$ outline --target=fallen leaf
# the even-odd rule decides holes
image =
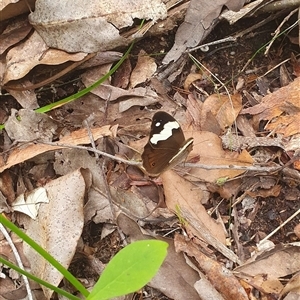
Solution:
[[[255,261],[252,261],[256,258],[254,256],[249,262],[245,262],[242,266],[236,268],[235,271],[237,275],[239,273],[244,274],[251,276],[256,276],[260,274],[265,274],[269,275],[273,278],[278,278],[287,276],[299,271],[300,269],[300,255],[299,246],[285,245],[287,246],[278,245],[276,248],[269,251],[265,251],[257,257]],[[280,260],[280,264],[278,263]]]
[[[66,268],[68,268],[75,253],[78,241],[81,235],[83,227],[83,203],[86,186],[85,182],[80,170],[74,172],[54,180],[44,186],[47,192],[49,200],[49,204],[41,204],[37,220],[30,220],[26,233],[37,243],[42,247]],[[24,253],[30,263],[32,274],[44,280],[53,285],[58,286],[63,277],[63,275],[43,258],[32,248],[28,244],[24,243]],[[54,291],[42,286],[45,295],[49,300]]]
[[[277,117],[278,117],[285,113],[285,118],[281,120],[281,124],[275,122],[277,128],[273,130],[282,130],[282,128],[289,128],[282,131],[288,135],[291,133],[295,132],[294,128],[298,128],[297,132],[299,132],[299,117],[293,118],[293,115],[297,116],[299,114],[300,104],[299,98],[300,92],[300,77],[296,77],[294,81],[289,84],[288,86],[282,87],[271,94],[266,95],[259,104],[249,108],[243,109],[240,114],[250,114],[254,116],[253,119],[255,125],[258,129],[259,122],[262,120],[268,120],[270,121]],[[280,127],[277,125],[281,125]]]
[[[187,264],[183,255],[175,251],[174,245],[172,240],[160,237],[159,239],[164,241],[169,244],[167,257],[156,275],[149,283],[149,285],[159,290],[169,297],[175,300],[189,299],[190,300],[199,300],[199,296],[192,285],[199,279],[199,275]],[[147,239],[152,238],[152,237],[143,234],[137,223],[124,214],[120,214],[117,219],[117,222],[120,228],[125,234],[129,236],[131,241]]]
[[[139,84],[146,82],[154,74],[157,69],[157,66],[155,62],[155,59],[151,57],[143,50],[141,50],[138,56],[138,60],[136,65],[132,72],[131,76],[130,77],[130,87],[133,88]]]
[[[29,24],[27,19],[23,20],[22,18],[22,20],[14,22],[13,26],[8,26],[5,30],[0,36],[1,43],[0,44],[0,54],[2,55],[7,49],[16,44],[25,38],[29,33],[32,29],[32,26]],[[2,17],[4,16],[1,13],[1,20],[3,21]]]
[[[36,94],[34,91],[35,90],[29,90],[19,91],[7,88],[6,89],[10,94],[12,96],[16,99],[21,106],[22,108],[29,109],[35,109],[39,107]],[[32,83],[28,80],[23,80],[22,85],[23,87],[32,85],[30,84]]]
[[[282,290],[280,294],[281,296],[286,294],[291,291],[296,292],[299,294],[300,292],[300,272],[299,272],[293,276],[288,282]]]
[[[220,241],[224,244],[226,240],[222,225],[218,223],[208,215],[204,207],[201,203],[202,191],[194,188],[193,184],[176,174],[176,172],[170,170],[165,172],[160,176],[162,180],[164,188],[165,198],[166,204],[169,209],[174,212],[178,214],[179,218],[181,217],[180,212],[184,209],[188,211],[193,215],[195,219],[200,220],[204,223],[214,237]],[[186,226],[190,227],[190,224],[186,224]]]
[[[300,112],[294,114],[283,116],[281,116],[277,118],[270,123],[267,124],[265,128],[270,131],[271,131],[282,134],[286,137],[287,137],[300,133],[300,126],[299,122],[300,118]],[[299,96],[300,94],[300,89],[299,91]],[[300,140],[299,142],[299,147],[300,145]]]
[[[203,104],[201,112],[201,128],[203,128],[208,121],[207,119],[213,116],[217,121],[221,129],[223,130],[227,127],[231,126],[236,119],[238,115],[242,108],[242,98],[240,94],[230,95],[232,96],[224,95],[213,94],[208,97]]]
[[[23,0],[5,0],[0,2],[0,6],[1,20],[2,21],[9,19],[13,17],[18,16],[24,13],[29,12],[30,8],[32,11],[34,8],[35,0],[28,0],[26,4]]]
[[[10,167],[25,161],[40,154],[48,151],[52,151],[64,148],[64,146],[55,146],[43,144],[31,144],[21,148],[17,148],[11,151],[8,158],[4,160],[3,154],[0,158],[0,172],[2,172]],[[58,143],[65,144],[74,145],[85,144],[89,144],[90,142],[86,129],[81,129],[72,133],[60,139]],[[111,126],[107,125],[99,128],[92,128],[91,131],[93,136],[95,140],[102,137],[107,136],[111,136],[112,132],[110,130]]]
[[[135,37],[134,35],[126,38],[119,34],[119,30],[133,25],[134,19],[141,19],[152,20],[154,24],[158,19],[164,19],[167,15],[167,10],[165,4],[159,0],[146,1],[138,2],[130,0],[107,0],[103,1],[77,0],[68,0],[63,2],[50,0],[36,1],[35,11],[29,15],[29,20],[44,40],[49,47],[61,49],[70,52],[84,52],[89,53],[113,49],[117,47],[126,45],[132,41]]]
[[[252,166],[253,160],[248,152],[244,150],[240,153],[231,151],[227,151],[223,150],[221,139],[216,135],[210,132],[194,132],[192,135],[194,139],[194,145],[190,157],[196,156],[200,156],[199,164],[204,164],[210,166],[226,166],[235,165],[248,167],[247,166]],[[200,168],[195,167],[188,172],[192,175],[186,177],[193,181],[194,180],[202,180],[206,182],[217,182],[218,179],[223,178],[233,178],[245,172],[244,170],[224,169],[205,170]],[[187,134],[189,138],[189,134],[187,133]]]
[[[191,84],[197,80],[201,80],[203,78],[202,74],[198,73],[190,73],[185,80],[184,84],[184,88],[187,92],[189,89]]]
[[[4,84],[12,80],[16,80],[22,78],[32,69],[36,66],[41,64],[52,65],[56,65],[61,64],[68,61],[79,61],[84,59],[87,54],[85,53],[78,53],[72,54],[56,49],[49,49],[43,40],[37,32],[34,32],[26,41],[16,46],[8,51],[6,58],[6,67],[3,80],[3,84]]]
[[[184,22],[180,25],[176,33],[175,37],[175,41],[172,49],[168,52],[163,61],[164,64],[168,64],[172,61],[176,61],[187,48],[195,47],[209,34],[213,27],[217,23],[216,21],[224,6],[227,6],[231,10],[237,11],[242,7],[245,2],[244,0],[219,0],[211,2],[207,2],[206,0],[191,0],[185,18]]]
[[[43,141],[51,141],[55,132],[57,128],[57,123],[46,114],[37,113],[31,110],[22,109],[18,111],[14,109],[11,110],[11,115],[5,123],[5,129],[10,139],[16,142],[22,141],[20,142],[28,141],[28,142],[40,140]]]
[[[175,246],[177,251],[181,251],[185,252],[189,256],[195,258],[198,264],[199,269],[203,271],[214,287],[224,298],[230,300],[234,299],[239,300],[248,300],[248,297],[245,291],[237,279],[229,269],[227,269],[216,261],[203,254],[192,241],[187,242],[183,237],[177,234],[175,237]]]

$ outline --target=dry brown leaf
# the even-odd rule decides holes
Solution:
[[[48,151],[52,151],[64,148],[63,146],[56,146],[41,144],[33,144],[25,146],[23,148],[13,149],[6,160],[3,155],[0,158],[0,173],[12,166],[16,165],[36,156],[43,153]],[[72,145],[89,144],[90,142],[86,129],[81,129],[72,133],[64,137],[59,140],[58,143]],[[106,136],[110,136],[113,134],[110,130],[111,126],[107,125],[100,128],[95,128],[91,129],[91,131],[95,140],[102,137]]]
[[[75,253],[78,241],[81,235],[83,227],[83,203],[86,186],[84,178],[79,170],[54,180],[44,186],[47,192],[49,200],[49,204],[41,204],[37,220],[30,220],[27,225],[26,233],[37,243],[62,264],[66,268],[68,268]],[[29,261],[31,268],[31,272],[36,276],[48,282],[53,285],[58,286],[63,277],[61,273],[50,264],[31,247],[24,243],[24,253]],[[42,286],[44,293],[49,300],[53,291]]]
[[[207,98],[203,104],[201,114],[201,128],[204,128],[205,123],[209,122],[208,118],[214,117],[217,121],[221,129],[223,130],[227,127],[231,126],[236,119],[238,115],[242,108],[242,98],[240,94],[231,95],[230,97],[227,95],[223,95],[213,94]]]
[[[155,62],[155,59],[151,57],[143,50],[141,50],[138,56],[138,60],[136,65],[132,72],[131,76],[130,77],[130,87],[133,88],[139,84],[142,83],[146,82],[154,74],[157,69],[157,66]]]
[[[94,94],[106,101],[114,101],[119,100],[118,104],[120,113],[124,112],[130,108],[134,106],[145,106],[157,103],[159,100],[158,94],[149,88],[139,87],[128,90],[116,87],[111,85],[107,83],[108,84],[102,84],[91,91]],[[100,76],[92,70],[86,72],[83,77],[83,81],[86,86],[93,84]],[[103,105],[105,104],[103,101]]]
[[[0,36],[0,42],[1,40],[0,47],[0,53],[1,55],[10,47],[16,44],[22,40],[28,35],[32,28],[33,27],[29,24],[27,19],[22,19],[22,20],[14,22],[13,26],[8,26]],[[2,19],[2,13],[1,15],[1,21]]]
[[[277,278],[284,277],[299,271],[300,269],[300,254],[299,247],[290,245],[284,246],[279,245],[270,251],[265,251],[264,253],[257,257],[256,261],[251,261],[235,269],[237,275],[239,271],[243,275],[255,276],[261,274],[266,274],[271,276],[271,278]]]
[[[299,272],[293,276],[282,290],[280,294],[283,295],[284,295],[291,291],[296,292],[297,292],[299,296],[300,292],[300,272]]]
[[[205,209],[201,203],[202,195],[202,191],[195,188],[192,183],[189,182],[184,179],[171,170],[164,172],[161,176],[164,187],[165,199],[167,207],[172,211],[176,213],[181,217],[180,212],[184,210],[188,210],[192,216],[197,220],[201,220],[206,226],[209,230],[211,235],[213,236],[224,244],[225,244],[225,236],[222,225],[218,223],[208,215]],[[187,227],[190,227],[190,224],[186,224]],[[196,232],[195,235],[199,235]]]
[[[150,211],[154,209],[155,207],[156,206],[151,207],[151,210],[148,209],[145,202],[143,198],[138,195],[134,194],[131,190],[126,190],[118,188],[112,187],[110,189],[114,201],[121,209],[123,211],[134,218],[144,218],[148,216],[149,216]]]
[[[276,132],[276,133],[280,133],[287,137],[290,136],[300,133],[300,112],[291,115],[281,116],[277,118],[272,122],[267,124],[265,128],[268,130]],[[299,95],[299,103],[300,101],[300,94]],[[300,140],[298,146],[300,147]],[[300,89],[299,92],[300,93]]]
[[[198,264],[200,270],[202,270],[213,285],[225,299],[230,300],[234,299],[239,300],[248,300],[248,297],[245,291],[231,271],[227,269],[216,261],[203,254],[191,241],[186,242],[183,237],[177,234],[175,237],[175,246],[177,251],[183,251],[188,255],[195,258]]]
[[[35,11],[29,15],[29,20],[43,38],[48,46],[55,48],[62,49],[69,52],[78,52],[82,51],[87,53],[103,51],[126,45],[137,37],[133,35],[127,38],[123,37],[119,34],[119,30],[133,25],[134,19],[143,19],[155,21],[166,18],[167,14],[167,10],[163,1],[157,0],[148,1],[116,0],[93,1],[87,0],[73,0],[61,1],[45,0],[36,2]]]
[[[201,80],[203,76],[201,75],[203,74],[197,73],[190,73],[185,80],[184,84],[184,88],[187,92],[189,89],[191,84],[197,80]]]
[[[210,132],[193,132],[194,144],[193,151],[191,152],[190,157],[196,156],[200,156],[199,164],[205,164],[209,166],[223,166],[236,165],[248,167],[247,166],[252,166],[253,160],[248,152],[244,149],[241,153],[229,151],[224,151],[222,146],[221,139],[216,135]],[[240,170],[226,169],[206,170],[198,168],[192,168],[189,173],[192,175],[189,179],[192,180],[198,179],[207,182],[215,182],[222,178],[232,178],[238,176],[246,171]]]
[[[80,53],[70,54],[60,50],[54,49],[49,49],[43,40],[36,31],[24,42],[13,48],[7,53],[6,60],[6,69],[4,74],[3,83],[4,84],[12,80],[16,80],[22,78],[32,69],[36,66],[41,64],[52,65],[56,65],[61,64],[68,61],[79,61],[85,58],[86,53]]]
[[[281,88],[271,94],[266,95],[259,104],[241,111],[242,114],[249,114],[254,115],[254,121],[256,128],[261,120],[272,120],[277,117],[285,113],[287,118],[281,119],[281,125],[278,129],[279,122],[275,123],[277,127],[275,130],[285,128],[283,132],[288,135],[293,132],[294,132],[296,128],[298,133],[300,129],[299,121],[299,117],[293,118],[294,114],[295,116],[299,115],[300,103],[300,76],[292,82],[287,86]],[[294,123],[290,123],[291,117],[293,122]]]
[[[61,175],[66,175],[80,168],[88,169],[91,175],[91,179],[93,183],[93,187],[101,191],[105,191],[104,183],[102,175],[102,171],[97,162],[97,158],[91,155],[87,150],[77,149],[67,148],[69,149],[62,149],[59,151],[55,151],[55,159],[53,167],[56,174]]]
[[[175,42],[172,48],[165,57],[163,61],[164,64],[168,64],[172,61],[176,61],[187,48],[194,47],[198,45],[209,33],[213,28],[224,5],[230,9],[236,11],[240,9],[246,1],[242,0],[219,0],[215,1],[199,0],[191,0],[185,17],[185,21],[181,24],[176,33]]]
[[[271,197],[278,197],[281,191],[281,185],[276,185],[268,189],[260,189],[256,191],[247,191],[247,194],[251,196],[251,197],[256,199],[258,197],[266,198]]]
[[[250,285],[254,287],[258,290],[262,292],[267,294],[278,295],[283,288],[282,284],[278,278],[271,275],[261,274],[256,275],[256,276],[248,278],[243,278],[243,280],[247,282]]]
[[[32,9],[34,8],[34,4],[36,0],[29,0],[25,1],[19,0],[2,0],[0,3],[0,9],[1,21],[17,16],[18,16],[26,12],[29,12],[29,6],[31,10]]]
[[[36,94],[34,90],[29,90],[19,91],[7,88],[6,89],[10,94],[12,96],[16,99],[21,106],[22,108],[29,109],[35,109],[39,107]],[[31,84],[32,83],[28,80],[24,80],[22,83],[22,86],[30,86]]]

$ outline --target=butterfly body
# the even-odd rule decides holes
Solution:
[[[152,121],[150,135],[148,143],[144,146],[144,151],[142,155],[143,165],[143,170],[149,175],[153,177],[157,177],[163,172],[171,168],[186,158],[186,157],[192,149],[193,144],[193,140],[192,138],[185,140],[184,134],[180,125],[172,116],[165,112],[161,111],[154,114]]]

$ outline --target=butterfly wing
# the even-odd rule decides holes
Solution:
[[[144,172],[153,177],[159,176],[164,171],[174,166],[184,159],[192,149],[193,139],[185,140],[183,132],[179,124],[172,116],[165,112],[161,111],[156,113],[153,117],[149,140],[145,147],[142,156]]]
[[[142,156],[143,163],[143,167],[149,175],[154,177],[158,176],[169,167],[169,163],[172,158],[177,154],[178,150],[179,149],[165,148],[159,148],[155,147],[155,148],[150,144],[152,143],[147,143],[144,149]]]

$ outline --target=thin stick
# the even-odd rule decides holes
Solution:
[[[186,163],[182,163],[181,165],[191,168],[201,168],[207,170],[225,169],[232,170],[256,171],[261,172],[274,172],[279,171],[282,167],[277,165],[272,167],[250,166],[228,165],[213,165],[209,166],[204,164]],[[53,146],[58,146],[64,148],[71,148],[89,151],[109,158],[116,161],[130,165],[140,167],[142,166],[142,162],[128,160],[115,156],[91,147],[79,146],[78,145],[62,144],[54,142],[42,142],[40,143],[45,144]]]
[[[229,36],[229,37],[221,39],[208,43],[197,46],[193,48],[191,48],[185,51],[189,53],[198,49],[199,49],[204,52],[209,51],[204,48],[206,48],[210,46],[219,44],[227,42],[236,42],[237,38],[238,37]]]
[[[288,19],[295,13],[300,9],[298,8],[297,8],[292,11],[291,11],[289,15],[284,18],[284,19],[277,28],[274,36],[267,47],[264,53],[264,55],[267,55],[273,43],[277,38],[280,34],[280,30],[281,28]],[[298,19],[294,24],[293,24],[288,28],[293,28],[299,21]]]

